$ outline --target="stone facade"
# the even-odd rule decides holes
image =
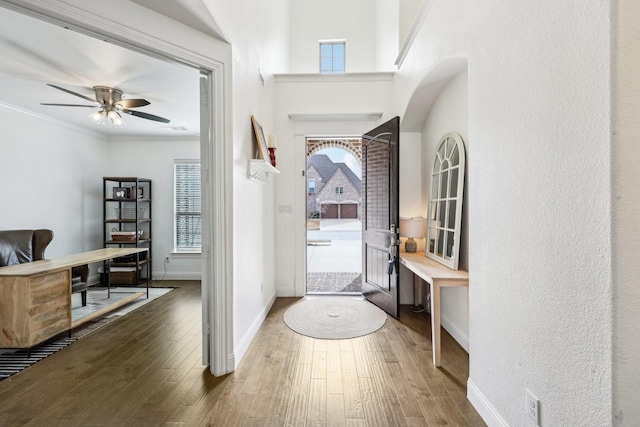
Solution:
[[[337,169],[331,177],[316,196],[316,208],[320,208],[322,218],[327,215],[327,206],[332,205],[357,204],[357,218],[360,218],[360,190],[354,186],[341,169]],[[344,217],[339,212],[338,217]]]
[[[308,160],[306,173],[307,183],[307,218],[360,218],[360,179],[343,163],[334,163],[325,155],[314,155]]]

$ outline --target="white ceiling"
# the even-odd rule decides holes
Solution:
[[[111,136],[182,136],[199,134],[199,70],[148,56],[0,7],[0,103]],[[94,98],[92,86],[107,86],[122,89],[125,98],[142,98],[149,101],[150,105],[134,109],[172,120],[166,124],[128,115],[122,115],[126,124],[121,127],[94,124],[87,116],[95,109],[71,107],[43,106],[39,103],[89,104],[86,100],[50,87],[46,83],[54,84]]]

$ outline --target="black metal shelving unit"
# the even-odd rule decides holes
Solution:
[[[135,247],[148,248],[148,252],[137,253],[128,257],[117,258],[104,265],[104,274],[110,274],[110,284],[125,284],[137,286],[144,282],[147,286],[147,297],[149,283],[152,273],[152,183],[151,179],[136,177],[103,177],[103,219],[104,223],[103,232],[104,247]],[[112,232],[135,232],[135,238],[130,240],[117,240],[113,238]],[[135,273],[115,278],[113,268],[134,268]]]

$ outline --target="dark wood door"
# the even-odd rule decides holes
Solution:
[[[362,255],[363,263],[362,286],[363,294],[367,299],[381,308],[394,317],[398,316],[399,303],[398,290],[398,274],[399,262],[397,258],[399,241],[397,232],[399,220],[399,172],[398,168],[399,148],[399,117],[395,118],[363,135],[363,173],[362,182],[363,218]]]

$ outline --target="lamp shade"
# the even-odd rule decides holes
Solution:
[[[400,226],[399,235],[410,238],[420,238],[424,237],[425,233],[425,219],[420,217],[415,217],[411,218],[400,218]]]

